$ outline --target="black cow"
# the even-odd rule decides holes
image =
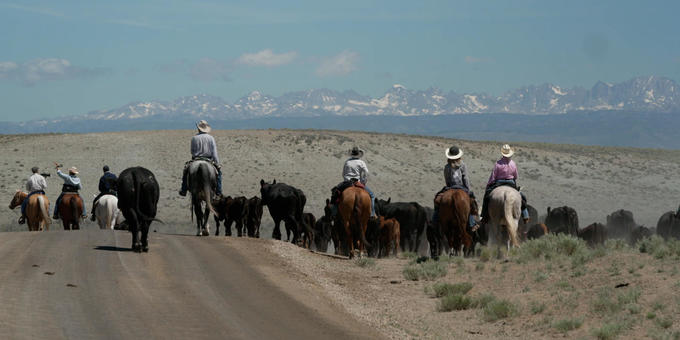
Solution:
[[[159,197],[159,186],[153,173],[147,169],[140,167],[133,167],[123,170],[120,174],[117,180],[118,196],[118,207],[125,217],[128,227],[132,234],[132,250],[136,252],[148,252],[149,248],[148,243],[148,232],[150,224],[155,219]],[[139,234],[141,231],[141,239]]]
[[[605,226],[601,223],[594,223],[578,231],[578,237],[586,241],[587,244],[592,247],[599,245],[603,245],[607,239],[607,230]]]
[[[606,224],[608,237],[618,239],[629,239],[630,234],[637,225],[634,220],[633,213],[630,211],[621,209],[614,212],[610,215],[607,216],[607,222]]]
[[[292,242],[297,243],[300,239],[301,234],[300,229],[306,227],[302,222],[303,209],[306,203],[306,197],[302,191],[284,183],[277,183],[275,179],[271,184],[261,180],[261,187],[262,205],[266,205],[275,224],[272,236],[273,239],[281,240],[280,222],[284,220],[287,234],[287,240],[290,240],[290,231],[294,232]]]
[[[577,236],[579,227],[578,216],[575,210],[571,207],[563,206],[555,209],[547,208],[547,215],[545,219],[545,223],[549,230],[554,233],[563,233],[575,236]]]
[[[406,251],[406,246],[408,243],[408,251],[418,252],[421,234],[425,231],[427,216],[426,209],[416,202],[397,202],[391,203],[391,197],[387,201],[380,199],[375,199],[375,209],[377,214],[386,218],[395,218],[400,224],[400,242],[402,251]]]
[[[260,238],[260,231],[261,219],[263,212],[262,204],[262,200],[256,196],[252,196],[248,201],[248,214],[246,224],[248,235],[249,237],[253,237]]]
[[[658,220],[656,230],[657,234],[667,240],[670,238],[680,239],[680,216],[672,211],[664,213]]]
[[[653,234],[653,233],[649,228],[642,226],[638,226],[634,228],[633,228],[628,239],[629,245],[633,246],[639,241],[645,238],[650,238]]]
[[[333,233],[333,226],[332,209],[330,205],[330,202],[327,198],[326,202],[326,206],[324,208],[324,215],[316,221],[314,228],[314,240],[315,246],[317,251],[327,252],[329,243],[330,243]]]
[[[219,236],[220,221],[224,221],[225,232],[225,236],[232,236],[231,225],[235,222],[238,237],[242,237],[244,233],[244,228],[249,212],[248,198],[242,196],[233,198],[230,196],[215,199],[212,203],[215,210],[214,218],[216,225],[215,236]]]
[[[532,206],[527,204],[526,207],[528,211],[530,219],[528,223],[524,223],[524,219],[520,218],[518,228],[518,234],[520,241],[526,241],[529,230],[533,226],[538,223],[538,213],[536,209]]]

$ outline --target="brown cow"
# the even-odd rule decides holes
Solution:
[[[316,222],[315,216],[311,213],[303,213],[302,218],[302,223],[304,227],[301,230],[302,247],[306,248],[311,249],[312,244],[314,239],[314,230]]]
[[[528,230],[525,231],[523,237],[524,237],[528,240],[537,239],[549,233],[549,231],[547,227],[544,223],[536,223],[530,226]]]
[[[379,227],[380,231],[378,241],[379,239],[380,249],[378,254],[378,258],[383,256],[388,257],[390,252],[390,248],[393,247],[393,254],[396,258],[398,251],[399,247],[400,235],[400,224],[395,218],[385,219],[381,216],[379,219]]]
[[[593,247],[599,245],[603,245],[607,239],[607,230],[605,226],[601,223],[594,223],[578,231],[578,237],[586,241],[589,246]]]

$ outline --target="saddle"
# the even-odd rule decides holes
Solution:
[[[203,157],[193,157],[193,158],[185,163],[185,165],[184,169],[187,170],[190,164],[195,161],[204,161],[209,163],[213,165],[218,173],[221,168],[222,167],[211,158]]]
[[[355,179],[352,179],[348,181],[344,181],[339,184],[330,191],[332,192],[331,199],[331,203],[335,204],[339,203],[339,202],[342,192],[348,188],[353,186],[358,188],[365,189],[365,185],[359,181]]]
[[[72,193],[77,194],[79,190],[77,186],[75,186],[68,184],[63,184],[61,192],[66,194],[67,193]]]

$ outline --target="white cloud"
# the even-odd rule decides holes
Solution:
[[[291,63],[297,56],[297,52],[293,51],[284,53],[276,54],[270,49],[266,49],[255,53],[247,53],[240,56],[236,61],[237,64],[242,64],[252,66],[261,66],[272,67],[279,66]]]
[[[356,65],[359,59],[359,53],[352,51],[346,50],[337,55],[322,59],[320,64],[316,70],[316,74],[321,77],[330,76],[341,76],[349,74],[357,69]]]
[[[41,81],[58,80],[102,75],[111,71],[104,68],[88,68],[73,66],[69,60],[56,58],[39,58],[20,64],[10,61],[0,62],[0,79],[7,79],[19,82],[24,85],[31,86]]]

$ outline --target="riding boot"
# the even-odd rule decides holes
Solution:
[[[188,167],[185,167],[184,171],[183,172],[182,182],[181,186],[181,190],[179,191],[179,195],[182,196],[186,196],[188,190],[187,179]]]
[[[90,220],[94,222],[95,220],[96,222],[96,213],[95,215],[96,208],[98,204],[98,202],[93,204],[92,212]]]

